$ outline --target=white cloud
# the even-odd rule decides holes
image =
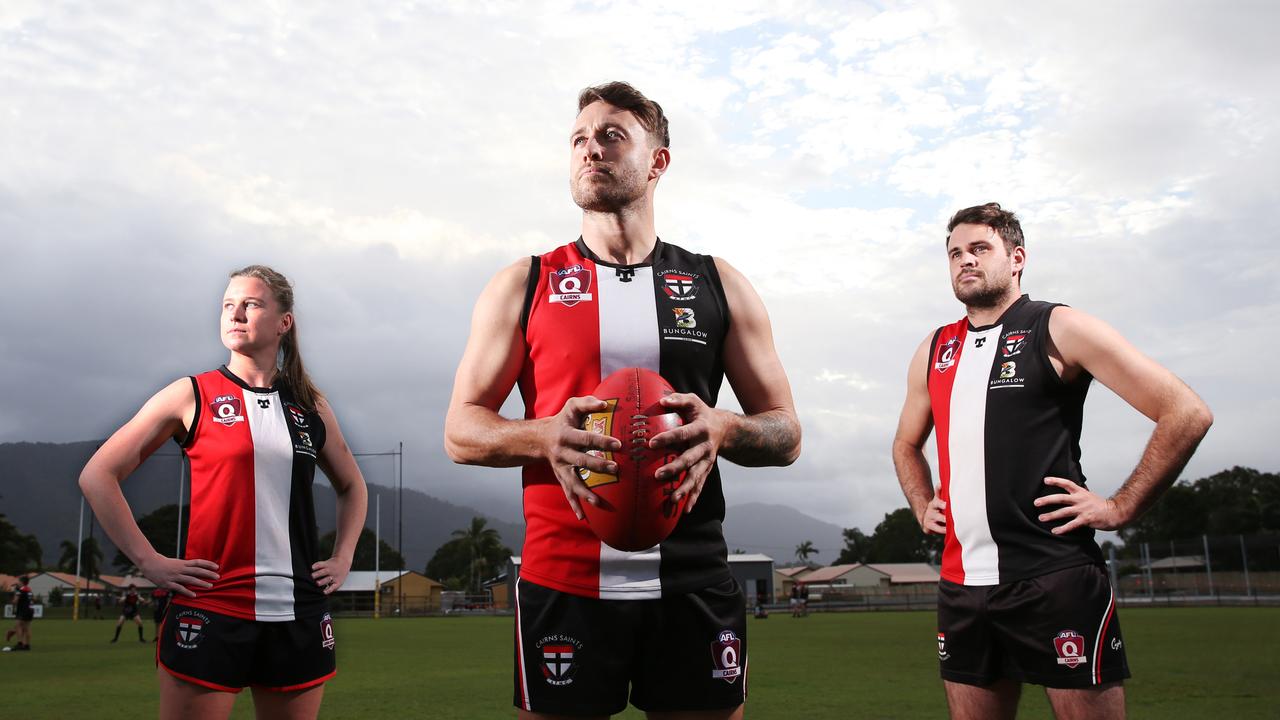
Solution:
[[[1280,256],[1274,251],[1280,62],[1269,37],[1280,12],[1266,4],[1195,5],[1142,2],[1107,5],[919,2],[883,9],[871,3],[678,3],[462,2],[363,10],[339,3],[222,4],[171,9],[135,4],[4,3],[0,20],[0,251],[23,274],[0,288],[6,306],[30,309],[0,321],[0,350],[12,369],[0,383],[0,439],[78,439],[100,435],[170,377],[218,362],[221,351],[204,327],[204,293],[217,293],[227,269],[263,257],[295,275],[317,366],[356,441],[381,447],[404,438],[413,454],[409,480],[460,493],[516,493],[511,477],[450,466],[438,452],[441,415],[475,295],[491,273],[515,258],[574,238],[579,222],[566,190],[566,132],[582,85],[627,78],[662,102],[672,118],[674,165],[658,191],[659,230],[666,239],[724,256],[751,278],[767,302],[806,428],[806,452],[795,468],[731,471],[735,499],[793,503],[825,519],[867,528],[901,501],[887,456],[908,357],[930,329],[961,314],[949,291],[941,248],[946,218],[956,207],[996,199],[1022,213],[1030,246],[1029,290],[1105,317],[1207,396],[1220,420],[1188,472],[1204,474],[1238,462],[1276,468],[1274,394],[1239,379],[1270,376]],[[1097,389],[1087,414],[1086,466],[1105,490],[1119,483],[1142,445],[1146,422]],[[32,389],[65,386],[63,398]]]

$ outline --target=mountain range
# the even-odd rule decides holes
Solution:
[[[77,482],[81,470],[99,442],[56,443],[0,443],[0,512],[23,533],[35,534],[41,545],[46,565],[56,563],[62,540],[76,541],[81,496]],[[725,535],[730,551],[768,554],[780,566],[795,560],[795,546],[809,540],[820,552],[811,559],[823,563],[832,563],[843,544],[840,527],[811,517],[787,506],[750,503],[729,507],[725,524]],[[503,543],[519,554],[525,530],[521,519],[502,517],[426,494],[416,489],[403,489],[403,552],[409,568],[421,570],[440,545],[449,540],[452,532],[468,525],[472,517],[484,517],[500,533]],[[176,445],[166,445],[149,458],[121,485],[135,517],[179,501],[180,455]],[[382,497],[381,536],[390,546],[397,547],[396,489],[371,483],[367,527],[375,528],[375,494]],[[320,534],[333,530],[335,519],[335,495],[321,475],[313,488]],[[117,553],[85,504],[85,533],[92,531],[102,546],[107,567]],[[189,498],[189,489],[184,482],[183,499]]]

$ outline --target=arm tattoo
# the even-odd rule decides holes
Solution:
[[[720,455],[737,464],[745,466],[785,466],[794,461],[799,446],[799,427],[793,416],[781,410],[773,410],[761,414],[746,416],[740,415],[725,439]]]

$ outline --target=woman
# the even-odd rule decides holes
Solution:
[[[315,718],[325,683],[335,673],[333,629],[324,598],[344,583],[365,517],[368,492],[332,410],[308,377],[299,354],[292,288],[285,276],[256,264],[232,273],[222,304],[221,337],[231,356],[223,368],[173,382],[154,396],[93,455],[80,477],[80,486],[112,540],[156,586],[176,593],[162,627],[157,656],[162,718],[226,718],[238,691],[252,685],[257,717]],[[181,444],[192,468],[190,517],[183,559],[162,557],[139,530],[119,483],[170,437]],[[317,463],[331,481],[337,494],[337,534],[333,557],[320,561],[311,485]]]

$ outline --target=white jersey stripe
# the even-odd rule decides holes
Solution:
[[[599,293],[599,320],[601,380],[621,368],[640,367],[656,372],[660,371],[660,349],[652,271],[651,267],[636,267],[631,280],[622,283],[613,267],[597,265]]]
[[[622,368],[638,367],[660,372],[660,344],[652,267],[636,267],[630,281],[622,282],[614,268],[597,264],[599,295],[599,324],[601,379]],[[624,552],[600,543],[599,596],[603,599],[644,599],[661,597],[660,554],[657,547],[638,552]]]
[[[604,599],[657,599],[661,597],[660,566],[660,552],[657,545],[645,551],[627,552],[615,549],[600,542],[600,577],[599,598]]]
[[[293,470],[293,444],[278,393],[257,393],[243,389],[245,413],[251,430],[254,452],[255,551],[255,614],[259,620],[294,620],[294,588],[291,546],[288,523]]]
[[[967,333],[956,371],[956,375],[951,394],[948,447],[950,461],[949,506],[955,534],[961,548],[961,559],[965,585],[993,585],[999,583],[999,563],[998,550],[988,522],[985,456],[987,441],[985,437],[986,403],[991,370],[1002,326],[995,326],[982,331]]]

